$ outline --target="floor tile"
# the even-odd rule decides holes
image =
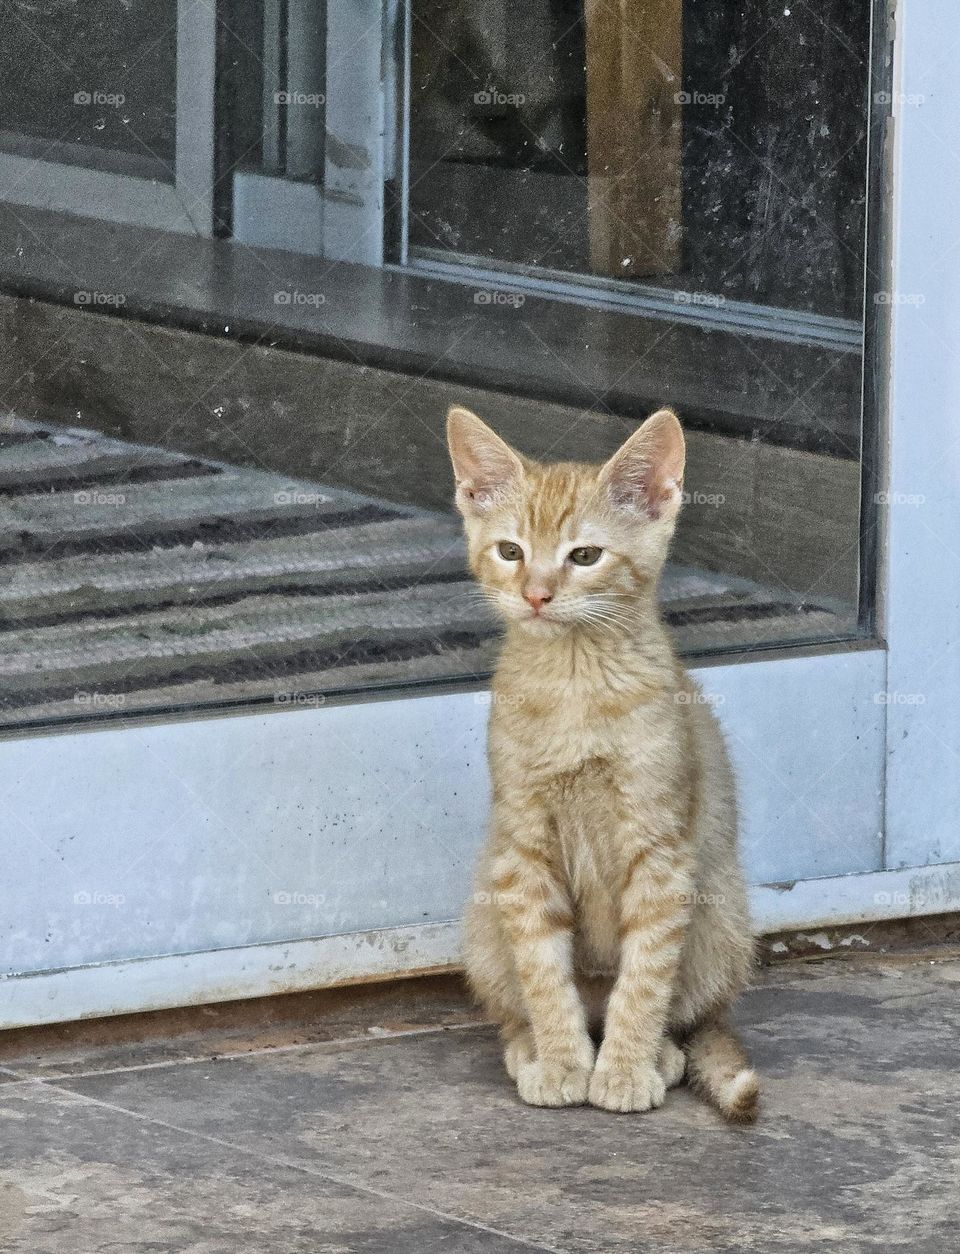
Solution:
[[[187,1136],[38,1082],[6,1089],[0,1095],[0,1248],[7,1254],[333,1254],[454,1254],[515,1254],[525,1246],[503,1235],[464,1225],[396,1200],[382,1197],[197,1136]]]
[[[617,1116],[589,1108],[554,1111],[520,1105],[502,1071],[495,1033],[484,1027],[250,1057],[63,1081],[71,1089],[186,1129],[403,1198],[564,1251],[759,1251],[776,1254],[819,1248],[957,1250],[953,1197],[960,1161],[960,1071],[956,1066],[960,1003],[956,995],[960,963],[859,967],[836,963],[775,974],[743,1000],[740,1022],[765,1082],[765,1109],[755,1129],[729,1128],[684,1090],[671,1094],[663,1110],[643,1116]]]

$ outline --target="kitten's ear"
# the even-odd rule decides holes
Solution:
[[[523,473],[522,461],[512,448],[478,417],[463,407],[455,406],[449,410],[447,422],[448,444],[456,481],[458,506],[464,511],[483,512],[492,504],[497,495],[514,483]]]
[[[681,503],[685,455],[685,442],[680,422],[673,410],[664,408],[651,415],[600,470],[600,477],[615,505],[642,512],[652,519],[675,517]]]

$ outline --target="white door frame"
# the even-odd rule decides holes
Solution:
[[[446,967],[456,961],[458,905],[469,890],[469,866],[483,827],[488,792],[483,755],[484,695],[460,693],[143,725],[0,741],[0,789],[11,850],[0,908],[6,957],[0,1026],[208,1001]],[[948,210],[960,193],[960,158],[954,136],[960,97],[951,50],[960,40],[960,11],[951,0],[901,0],[897,20],[897,67],[894,100],[891,375],[884,496],[880,620],[886,646],[701,667],[698,673],[728,731],[741,780],[747,860],[755,878],[754,907],[760,927],[781,929],[960,910],[960,718],[960,423],[960,252]]]
[[[6,820],[8,873],[0,882],[0,1026],[217,1000],[451,965],[457,961],[457,919],[469,890],[472,863],[485,829],[489,793],[484,750],[489,693],[466,692],[84,730],[0,740],[0,800]],[[876,894],[907,891],[901,881],[881,889],[884,714],[885,653],[877,648],[697,668],[696,674],[726,729],[740,779],[745,860],[754,882],[771,883],[755,900],[761,927],[891,913]],[[850,890],[856,879],[870,896]]]
[[[954,209],[960,190],[960,86],[949,53],[960,39],[960,9],[949,0],[900,0],[897,18],[896,90],[893,97],[895,152],[891,383],[889,435],[889,491],[886,526],[885,632],[888,645],[888,742],[886,792],[886,866],[894,868],[960,860],[960,434],[960,229]]]

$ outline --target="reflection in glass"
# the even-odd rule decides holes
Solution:
[[[176,37],[187,9],[171,0],[4,0],[0,214],[13,290],[42,300],[1,299],[0,436],[0,723],[8,726],[245,703],[304,704],[375,688],[482,680],[495,656],[496,632],[468,578],[442,431],[447,406],[464,402],[531,457],[601,461],[660,403],[676,406],[688,432],[687,499],[660,595],[678,645],[688,656],[849,639],[867,631],[861,612],[862,415],[869,10],[866,2],[783,5],[761,0],[528,0],[414,0],[380,1],[229,0],[194,42]],[[146,215],[143,182],[107,208],[62,176],[66,166],[150,176],[182,209],[179,235]],[[70,212],[53,214],[24,193],[22,157],[49,168]],[[217,66],[206,113],[174,116],[200,65]],[[212,189],[209,225],[192,209]]]
[[[532,6],[458,0],[414,0],[412,92],[412,240],[414,247],[484,262],[638,282],[845,318],[859,318],[862,290],[869,9],[865,3],[786,6],[769,0],[719,4],[653,0],[628,6],[578,0],[540,0]]]
[[[177,0],[7,0],[0,7],[4,34],[0,49],[0,151],[67,163],[173,181],[177,38]]]

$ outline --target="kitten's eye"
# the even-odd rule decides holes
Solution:
[[[590,566],[596,563],[599,559],[603,552],[602,548],[595,546],[582,546],[572,549],[568,556],[570,561],[579,566]]]
[[[501,558],[507,561],[518,561],[523,559],[523,550],[518,544],[507,541],[501,541],[498,545],[498,552]]]

